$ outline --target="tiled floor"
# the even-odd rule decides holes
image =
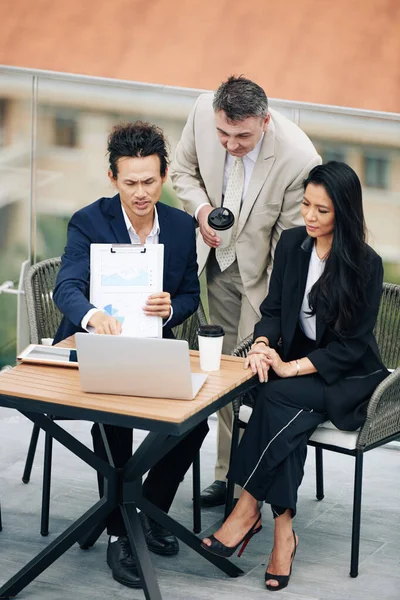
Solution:
[[[300,541],[289,588],[272,596],[276,600],[400,600],[400,451],[396,449],[378,449],[365,456],[363,504],[359,578],[349,578],[353,458],[325,452],[325,498],[321,503],[315,500],[313,453],[310,448],[295,524]],[[44,539],[39,533],[39,516],[41,497],[42,445],[40,446],[29,486],[20,482],[32,425],[25,418],[10,410],[0,408],[0,499],[2,507],[3,530],[0,534],[0,585],[4,582],[96,500],[96,480],[90,469],[56,443],[54,448],[50,536]],[[193,600],[256,600],[268,597],[269,592],[263,588],[263,574],[267,557],[271,549],[272,520],[268,506],[263,508],[263,531],[252,540],[243,556],[235,561],[246,572],[242,578],[230,579],[182,544],[178,557],[164,558],[152,555],[164,600],[188,599]],[[107,537],[103,535],[93,549],[85,552],[75,546],[17,596],[22,600],[71,600],[143,599],[143,591],[124,588],[112,579],[105,561]],[[189,472],[179,491],[172,510],[183,524],[190,526],[192,517],[191,492],[191,476]],[[215,450],[216,420],[210,419],[211,430],[202,451],[202,481],[205,486],[212,481]],[[220,507],[203,511],[203,530],[210,533],[217,527],[223,512]],[[89,424],[82,422],[68,422],[64,426],[86,443],[90,444]],[[141,432],[136,432],[137,442],[144,436]]]

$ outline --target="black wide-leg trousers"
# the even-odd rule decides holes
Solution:
[[[307,441],[319,424],[327,420],[324,382],[318,374],[282,379],[278,378],[259,385],[253,411],[239,446],[235,454],[227,477],[242,487],[258,500],[269,503],[275,517],[290,508],[294,517],[296,512],[297,492],[302,480],[307,452]]]
[[[151,468],[143,485],[143,496],[163,511],[168,512],[180,483],[192,463],[202,444],[209,430],[207,419],[196,427],[180,442]],[[133,429],[104,425],[105,431],[115,467],[122,468],[132,455]],[[121,536],[127,534],[120,509],[116,508],[109,516],[107,520],[107,531],[109,535]],[[92,430],[93,445],[95,454],[108,462],[107,455],[98,423],[94,424]],[[98,474],[98,482],[100,498],[103,494],[104,486],[104,478]]]

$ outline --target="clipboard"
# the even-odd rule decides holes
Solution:
[[[133,337],[162,337],[162,317],[146,316],[143,311],[143,307],[150,294],[162,292],[163,282],[164,244],[143,245],[139,244],[91,244],[90,251],[90,301],[93,305],[119,320],[122,325],[122,335],[127,335]]]

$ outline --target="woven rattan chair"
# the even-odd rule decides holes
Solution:
[[[24,284],[31,343],[41,343],[42,338],[53,338],[62,319],[62,314],[53,302],[52,295],[61,261],[60,256],[42,261],[30,267],[27,273]],[[42,504],[40,534],[47,537],[49,531],[49,517],[50,495],[52,452],[52,437],[46,432],[45,439],[42,498]],[[29,483],[40,430],[39,426],[35,424],[33,428],[22,479],[25,484]]]
[[[25,291],[29,322],[31,343],[40,343],[42,338],[53,338],[61,321],[62,315],[53,302],[52,295],[61,261],[59,257],[41,261],[30,268],[25,279]],[[52,451],[52,437],[46,433],[45,439],[41,523],[40,532],[45,537],[49,532],[49,520],[50,498]],[[206,324],[206,319],[203,308],[200,302],[198,310],[182,324],[173,329],[176,338],[187,340],[191,349],[198,349],[197,330],[200,324]],[[193,513],[193,529],[197,533],[201,530],[200,495],[200,458],[199,454],[193,464],[193,496],[194,500]],[[40,430],[38,426],[34,424],[22,479],[25,484],[29,482]]]
[[[363,461],[364,453],[396,439],[400,438],[400,285],[384,283],[380,309],[375,329],[375,333],[383,362],[392,372],[376,389],[369,402],[366,421],[360,429],[354,432],[340,431],[329,421],[319,425],[307,443],[315,448],[316,456],[316,496],[318,500],[324,499],[323,474],[323,449],[349,455],[355,457],[354,492],[350,572],[350,577],[356,577],[358,573],[361,509]],[[240,428],[245,428],[252,412],[251,397],[241,396],[233,401],[234,419],[232,441],[231,460],[237,446]],[[249,336],[232,352],[236,356],[246,357],[254,338]],[[233,504],[233,484],[229,481],[225,516],[230,514]]]

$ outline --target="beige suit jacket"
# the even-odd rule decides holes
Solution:
[[[314,166],[322,162],[310,140],[300,128],[274,110],[269,110],[271,116],[241,209],[239,217],[236,244],[236,252],[239,270],[247,296],[254,309],[259,313],[259,307],[267,293],[274,251],[281,232],[285,229],[304,224],[300,214],[300,208],[303,195],[303,181]],[[226,153],[217,136],[212,104],[213,94],[207,93],[199,96],[189,116],[176,151],[176,156],[170,172],[175,190],[185,209],[189,214],[194,215],[196,208],[207,201],[214,207],[221,206],[224,169]],[[205,268],[210,249],[198,234],[197,246],[199,273]]]

